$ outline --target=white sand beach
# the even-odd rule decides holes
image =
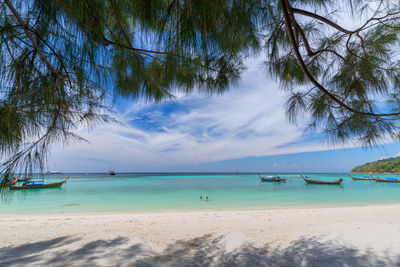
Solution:
[[[32,215],[0,215],[0,226],[2,230],[0,237],[0,266],[167,266],[332,266],[398,266],[400,262],[400,205],[380,205],[375,206],[299,209],[277,209],[267,210],[153,213],[54,214]]]

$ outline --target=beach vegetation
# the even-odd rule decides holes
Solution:
[[[352,172],[365,173],[394,173],[399,174],[400,172],[400,157],[396,157],[392,158],[388,158],[379,160],[372,162],[366,163],[362,165],[354,167],[351,171]]]

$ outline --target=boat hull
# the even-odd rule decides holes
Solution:
[[[286,179],[285,178],[273,177],[264,177],[260,175],[259,176],[260,180],[263,182],[286,182]]]
[[[61,182],[49,184],[40,184],[36,185],[18,186],[12,186],[11,185],[10,190],[16,190],[31,189],[35,189],[52,188],[61,187],[65,182],[63,181]]]
[[[351,177],[353,181],[354,180],[359,180],[368,181],[372,181],[376,179],[372,178],[363,178]]]
[[[376,182],[380,182],[395,183],[400,183],[400,180],[388,180],[375,177],[374,179]]]
[[[275,179],[261,178],[261,181],[264,182],[286,182],[286,179]]]
[[[307,184],[316,184],[333,185],[339,185],[341,184],[343,180],[341,179],[334,181],[327,181],[312,179],[307,178],[303,176],[301,176]]]
[[[4,188],[12,186],[16,184],[16,181],[14,180],[8,180],[10,181],[3,183],[2,181],[0,184],[0,188]]]
[[[306,183],[309,184],[319,184],[334,185],[340,185],[341,183],[341,181],[331,181],[333,182],[328,181],[316,180],[311,180],[310,179],[306,180]]]
[[[0,184],[0,188],[4,188],[9,187],[15,185],[15,183],[7,183],[5,184]]]

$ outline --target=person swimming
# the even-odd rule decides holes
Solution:
[[[200,196],[200,200],[203,200],[202,196]]]
[[[209,200],[207,196],[205,200],[208,201]]]

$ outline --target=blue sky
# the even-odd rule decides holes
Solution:
[[[184,95],[177,93],[176,101],[157,104],[146,103],[142,101],[119,101],[114,108],[116,112],[115,117],[124,124],[100,125],[89,132],[86,128],[77,128],[76,133],[87,139],[91,143],[72,143],[65,147],[54,147],[49,162],[49,169],[56,169],[66,172],[104,172],[112,168],[120,172],[184,172],[233,171],[237,170],[245,172],[346,172],[356,165],[386,157],[396,156],[400,151],[400,145],[392,143],[379,148],[360,149],[353,143],[334,147],[324,144],[322,136],[317,133],[303,134],[304,121],[296,125],[290,124],[285,117],[283,106],[286,94],[268,77],[261,58],[248,60],[247,68],[238,84],[222,95],[208,95],[200,94]]]

